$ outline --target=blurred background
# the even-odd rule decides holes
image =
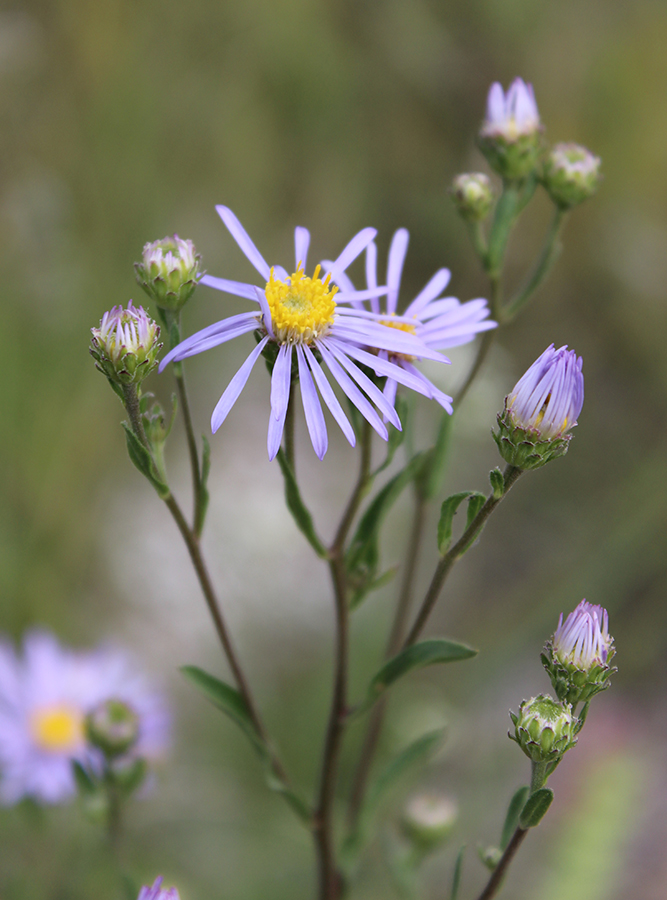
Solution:
[[[457,172],[487,168],[474,143],[491,81],[532,81],[548,141],[576,140],[602,156],[605,179],[598,196],[573,212],[564,231],[564,254],[529,308],[502,336],[459,417],[447,490],[486,489],[487,471],[499,462],[490,432],[508,389],[549,343],[568,344],[584,357],[586,403],[567,458],[524,478],[454,574],[429,629],[480,647],[477,660],[412,676],[396,688],[381,754],[386,759],[420,733],[447,721],[449,741],[430,767],[399,786],[385,810],[387,836],[371,847],[354,897],[372,900],[394,896],[381,856],[406,797],[424,787],[456,796],[462,810],[452,845],[425,866],[426,896],[445,899],[457,847],[468,844],[462,897],[475,897],[486,879],[475,845],[497,842],[507,801],[528,775],[528,762],[506,736],[509,708],[549,687],[538,653],[559,619],[584,597],[609,609],[619,669],[612,689],[595,700],[583,737],[552,779],[557,799],[543,824],[526,842],[503,891],[507,900],[662,898],[667,894],[666,626],[667,162],[667,8],[663,2],[501,0],[219,0],[121,0],[5,1],[0,14],[0,261],[3,297],[0,630],[18,639],[30,625],[45,625],[74,647],[111,639],[124,644],[174,701],[174,747],[150,796],[134,804],[124,850],[127,868],[145,884],[162,872],[186,900],[312,898],[315,872],[310,841],[279,798],[269,793],[241,735],[182,682],[176,667],[194,662],[225,678],[227,673],[179,536],[154,492],[128,462],[121,427],[122,409],[88,355],[89,330],[113,304],[144,301],[132,271],[144,243],[175,232],[194,241],[210,274],[248,281],[253,271],[214,212],[216,202],[232,207],[269,261],[291,260],[294,225],[313,229],[312,259],[332,257],[361,226],[377,226],[381,266],[396,227],[411,230],[402,297],[407,300],[444,264],[452,269],[451,291],[463,300],[486,295],[487,285],[445,190]],[[328,576],[284,511],[280,469],[267,461],[268,385],[260,365],[213,443],[212,502],[205,544],[234,636],[263,710],[297,784],[309,792],[315,781],[330,686],[332,610]],[[0,810],[0,894],[4,899],[120,897],[101,831],[84,821],[75,805],[41,811],[27,804]],[[330,454],[319,464],[299,421],[299,469],[303,488],[325,536],[331,535],[356,458],[332,424]],[[187,369],[197,429],[209,435],[210,410],[253,342],[250,336],[190,361]],[[391,586],[369,598],[355,618],[353,683],[358,693],[380,660],[396,588]],[[539,248],[551,211],[546,197],[536,197],[510,244],[508,281],[515,285]],[[188,332],[246,308],[242,302],[202,287],[184,313]],[[382,561],[398,563],[412,506],[407,492],[387,528]],[[175,428],[168,457],[173,484],[189,508],[188,468],[182,433]],[[452,393],[472,358],[472,347],[455,352],[443,386]],[[436,557],[434,512],[420,583],[426,585]],[[173,388],[169,372],[147,384],[167,403]],[[420,443],[427,444],[434,428],[426,407],[419,407]],[[358,727],[349,734],[349,751],[362,735]]]

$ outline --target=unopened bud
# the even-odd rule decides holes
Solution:
[[[541,694],[521,703],[518,714],[509,713],[515,727],[514,734],[510,731],[508,736],[518,743],[524,752],[532,761],[540,763],[558,761],[568,749],[576,743],[576,731],[577,719],[572,714],[570,704],[558,702],[548,695]]]
[[[404,833],[416,847],[425,852],[432,850],[446,841],[449,837],[454,827],[458,817],[458,805],[454,800],[441,796],[429,794],[420,794],[411,799],[404,810],[401,821],[401,826]]]
[[[541,148],[541,136],[542,128],[532,86],[517,77],[505,94],[498,81],[491,86],[487,101],[487,112],[478,139],[479,146],[493,169],[507,181],[522,181],[536,170]]]
[[[509,464],[524,470],[537,468],[566,453],[571,436],[569,432],[576,424],[583,405],[584,392],[581,357],[565,346],[555,351],[553,343],[530,367],[505,399],[505,408],[497,417],[499,431],[493,435],[502,456]]]
[[[97,368],[116,384],[140,384],[157,365],[157,357],[162,345],[159,341],[160,329],[156,322],[151,319],[142,307],[134,307],[131,299],[126,310],[119,305],[104,314],[99,327],[90,329],[92,334],[90,352],[95,360]]]
[[[586,702],[597,693],[609,687],[609,676],[617,670],[609,664],[615,653],[614,642],[608,631],[608,614],[604,608],[582,601],[563,623],[562,613],[557,628],[552,638],[545,646],[542,659],[558,698],[575,706],[580,702]]]
[[[160,875],[155,881],[152,886],[145,886],[141,888],[138,898],[138,900],[179,900],[179,894],[177,889],[173,887],[168,889],[163,889],[162,886],[163,879]]]
[[[484,173],[464,173],[455,177],[450,188],[450,192],[458,212],[465,221],[476,222],[484,220],[490,213],[494,200],[490,179]]]
[[[601,160],[584,147],[574,143],[562,143],[555,146],[548,156],[544,164],[542,180],[545,187],[554,202],[562,208],[567,209],[582,202],[596,192],[601,180],[600,168]]]
[[[203,274],[200,270],[201,255],[197,253],[191,240],[182,240],[176,235],[144,245],[142,262],[135,264],[136,280],[160,308],[178,312],[190,298]]]
[[[85,729],[88,742],[99,749],[108,757],[116,757],[128,752],[137,742],[139,735],[139,718],[136,712],[128,705],[122,701],[115,699],[110,699],[96,706],[87,716],[85,720]]]

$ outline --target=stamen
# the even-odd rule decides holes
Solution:
[[[336,304],[333,298],[338,288],[329,286],[331,277],[329,273],[323,281],[319,276],[322,267],[317,265],[312,278],[305,275],[300,262],[297,271],[284,281],[275,278],[273,267],[265,290],[267,302],[270,310],[273,330],[279,342],[309,344],[327,332],[333,323]]]

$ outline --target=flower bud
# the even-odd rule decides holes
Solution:
[[[201,255],[197,253],[191,240],[182,240],[175,234],[172,238],[168,237],[151,243],[146,243],[143,249],[143,258],[141,263],[135,263],[136,280],[160,308],[178,312],[190,298],[203,274],[200,270]]]
[[[110,699],[96,706],[85,718],[85,731],[88,742],[99,749],[109,758],[116,757],[128,752],[136,743],[139,737],[139,718],[136,712],[128,705],[122,701],[115,699]]]
[[[522,181],[536,169],[541,149],[541,136],[542,128],[532,86],[524,83],[522,79],[516,78],[505,95],[499,82],[493,84],[488,94],[486,115],[478,139],[479,146],[492,168],[507,181]]]
[[[411,799],[408,803],[402,815],[401,824],[402,831],[415,847],[424,853],[429,852],[445,842],[450,836],[458,817],[458,806],[454,800],[441,796],[430,794],[420,794]]]
[[[510,731],[507,735],[519,744],[526,755],[534,762],[545,763],[557,762],[569,748],[576,743],[576,731],[577,719],[572,714],[570,704],[558,702],[548,695],[541,694],[521,703],[518,714],[509,713],[515,727],[514,734]]]
[[[450,188],[450,192],[458,212],[465,221],[476,222],[484,220],[490,212],[493,205],[494,197],[489,177],[482,173],[464,173],[455,177]]]
[[[575,706],[580,702],[586,702],[597,693],[610,686],[609,676],[617,670],[609,665],[615,653],[614,642],[608,631],[608,615],[606,609],[583,600],[563,623],[562,613],[557,628],[552,638],[545,645],[542,661],[549,675],[558,698]]]
[[[179,894],[176,888],[162,889],[163,878],[160,875],[155,881],[152,886],[145,886],[141,888],[138,898],[138,900],[179,900]]]
[[[115,384],[140,384],[157,365],[157,357],[162,345],[158,340],[161,328],[147,314],[142,307],[134,307],[130,299],[127,309],[117,306],[103,316],[99,327],[91,329],[92,336],[90,350],[98,368]]]
[[[568,432],[575,426],[583,405],[583,388],[582,359],[572,350],[568,351],[566,345],[556,351],[552,343],[519,380],[511,393],[506,397],[504,411],[497,416],[499,431],[493,435],[503,459],[511,465],[524,470],[537,468],[566,453],[571,436]]]
[[[601,160],[584,147],[574,143],[560,143],[552,149],[544,164],[542,181],[552,200],[562,208],[567,209],[582,202],[596,192],[601,180],[600,168]]]

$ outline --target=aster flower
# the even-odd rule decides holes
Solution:
[[[408,231],[400,228],[394,235],[389,252],[387,270],[387,297],[383,311],[377,284],[377,250],[374,242],[370,243],[366,252],[366,278],[372,312],[380,317],[384,324],[396,330],[415,335],[424,345],[434,351],[465,344],[473,340],[476,334],[496,327],[496,322],[488,319],[489,311],[486,300],[478,299],[462,303],[456,298],[439,296],[448,284],[452,273],[447,269],[440,269],[410,303],[401,315],[396,315],[402,272],[409,239]],[[418,370],[414,364],[421,356],[417,354],[394,353],[380,348],[377,359],[388,360],[420,381],[423,395],[433,398],[451,414],[451,397],[441,391]],[[331,272],[333,278],[354,306],[361,307],[363,302],[355,298],[354,286],[344,272],[340,271],[335,262],[326,261],[322,264]],[[389,374],[384,387],[385,398],[394,406],[398,380]]]
[[[233,316],[206,328],[182,342],[163,359],[160,370],[171,361],[181,360],[249,332],[257,332],[258,343],[226,388],[212,415],[211,426],[215,433],[228,414],[245,385],[253,367],[263,351],[272,349],[275,356],[271,380],[271,410],[267,442],[269,458],[273,460],[280,447],[290,394],[292,367],[296,365],[307,426],[315,452],[321,460],[328,447],[327,431],[318,392],[352,446],[356,436],[324,371],[322,362],[343,392],[381,437],[388,439],[387,429],[372,404],[398,429],[402,427],[393,406],[358,364],[366,366],[419,392],[432,396],[421,378],[385,358],[380,359],[362,347],[371,346],[390,353],[444,360],[441,355],[427,347],[412,334],[382,325],[382,317],[364,310],[342,306],[339,301],[363,299],[379,292],[360,291],[334,298],[338,291],[328,276],[322,279],[318,265],[311,278],[305,274],[310,234],[304,227],[295,229],[295,271],[290,276],[282,266],[269,266],[235,215],[225,206],[217,206],[218,213],[243,252],[262,277],[262,286],[205,276],[201,283],[257,302],[259,309]],[[367,227],[353,238],[335,261],[336,271],[343,272],[373,239],[376,230]]]
[[[571,436],[569,432],[576,424],[583,405],[584,389],[581,358],[566,345],[556,350],[552,343],[531,366],[505,399],[505,409],[498,417],[499,433],[494,436],[504,459],[509,463],[523,469],[535,468],[566,452]]]
[[[160,328],[141,307],[134,307],[131,299],[126,309],[119,305],[104,313],[99,326],[91,329],[92,334],[90,352],[95,360],[97,368],[104,373],[111,382],[119,385],[141,383],[157,364],[157,356],[162,346],[159,342]]]
[[[153,759],[165,752],[168,735],[168,716],[163,701],[132,668],[122,652],[108,648],[79,652],[62,647],[54,636],[45,632],[32,631],[25,636],[22,655],[17,654],[7,639],[0,639],[0,801],[9,805],[28,795],[41,803],[60,803],[76,794],[71,760],[97,768],[101,762],[98,752],[86,745],[84,727],[85,716],[106,699],[113,698],[124,702],[136,712],[139,724],[139,735],[131,756]]]
[[[541,148],[541,123],[532,87],[517,77],[505,94],[498,81],[492,85],[488,95],[486,114],[478,139],[480,148],[495,171],[508,181],[520,182],[536,170]]]
[[[160,875],[155,881],[151,887],[143,886],[139,894],[138,900],[181,900],[177,888],[163,889],[161,887],[163,879]]]
[[[136,279],[149,296],[155,301],[158,307],[177,311],[181,309],[193,293],[201,277],[200,268],[201,256],[196,250],[191,240],[183,240],[176,234],[171,237],[167,237],[144,245],[141,263],[135,263]]]
[[[615,653],[614,642],[608,631],[608,613],[603,607],[589,603],[584,598],[564,621],[561,613],[555,634],[545,646],[542,662],[549,673],[554,687],[559,697],[575,705],[579,702],[588,700],[597,693],[609,686],[609,677],[615,670],[609,664]]]
[[[601,180],[600,168],[601,160],[586,148],[574,143],[560,143],[553,148],[545,161],[542,180],[544,185],[553,201],[564,210],[582,202],[596,192]]]

